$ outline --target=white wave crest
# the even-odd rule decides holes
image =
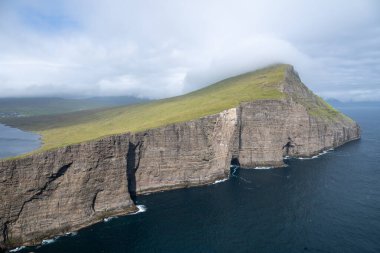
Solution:
[[[130,215],[134,215],[140,213],[145,212],[147,209],[145,205],[137,205],[135,206],[139,209],[135,212],[130,214]]]
[[[272,169],[274,167],[255,167],[252,169],[264,170],[268,169]]]
[[[329,152],[334,150],[335,149],[331,148],[330,149],[322,151],[323,152],[318,153],[318,154],[311,157],[297,157],[294,159],[304,160],[308,160],[315,159],[325,154],[329,153]],[[291,159],[289,158],[291,157],[288,156],[284,157],[284,159]]]
[[[23,246],[20,246],[20,247],[15,248],[9,251],[10,252],[16,252],[21,250],[27,247]]]
[[[43,240],[41,244],[44,245],[50,244],[56,241],[59,237],[54,237],[56,238],[48,239]]]
[[[328,153],[330,150],[324,150],[326,151],[321,152],[318,154],[311,157],[300,157],[296,159],[304,160],[308,160],[315,159],[323,155]]]
[[[65,233],[65,236],[75,236],[79,233],[75,231],[71,232],[69,232]]]
[[[139,213],[145,212],[147,210],[146,206],[142,205],[137,205],[138,211],[137,210],[136,214]]]
[[[212,184],[216,184],[224,182],[228,180],[228,178],[226,178],[224,179],[217,180]]]
[[[108,222],[113,219],[118,218],[115,216],[110,216],[112,217],[107,217],[103,219],[104,222]]]

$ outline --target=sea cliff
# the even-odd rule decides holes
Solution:
[[[239,106],[225,110],[219,113],[186,122],[172,124],[140,132],[120,134],[33,154],[20,158],[0,161],[0,242],[7,247],[38,244],[42,239],[78,229],[97,222],[108,216],[126,214],[136,210],[133,200],[136,195],[165,190],[208,184],[228,177],[231,160],[245,168],[260,166],[284,166],[283,157],[309,157],[328,149],[337,147],[349,141],[360,138],[360,128],[354,121],[331,108],[315,95],[302,83],[292,66],[286,68],[285,77],[280,86],[280,91],[287,96],[280,99],[267,99],[241,102]]]

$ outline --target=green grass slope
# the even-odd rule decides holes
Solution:
[[[224,110],[236,107],[242,102],[272,99],[283,99],[287,96],[297,96],[297,92],[288,95],[281,91],[281,85],[285,78],[289,65],[282,64],[269,67],[227,79],[191,93],[184,95],[167,99],[157,100],[142,104],[70,113],[66,114],[9,119],[3,123],[41,134],[44,145],[38,151],[50,149],[99,138],[110,135],[129,132],[136,132],[159,127],[174,123],[185,122],[205,116],[218,113]],[[340,118],[342,115],[325,102],[310,91],[307,91],[310,101],[304,101],[300,98],[294,97],[307,108],[310,113],[328,120],[336,117]]]
[[[280,84],[284,79],[285,71],[288,65],[277,65],[224,80],[207,87],[188,94],[172,98],[159,100],[143,104],[119,107],[108,109],[81,112],[52,116],[34,117],[21,119],[17,119],[5,123],[41,134],[43,142],[43,147],[39,150],[45,150],[94,139],[109,135],[128,132],[135,132],[158,127],[178,122],[183,122],[199,118],[203,116],[214,114],[237,106],[242,102],[263,99],[281,99],[284,95],[280,90]]]

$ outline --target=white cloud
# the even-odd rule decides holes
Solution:
[[[277,62],[291,63],[296,67],[304,81],[317,93],[343,97],[357,96],[354,91],[361,90],[369,91],[378,89],[380,74],[379,46],[380,42],[380,3],[371,0],[335,1],[317,1],[313,2],[300,0],[282,1],[214,0],[206,1],[155,1],[151,0],[135,1],[112,0],[108,1],[70,0],[48,3],[44,1],[15,1],[5,0],[0,3],[0,96],[69,95],[73,96],[130,95],[155,98],[172,96],[201,87],[224,78]],[[364,99],[380,99],[379,93],[363,92],[360,96]]]

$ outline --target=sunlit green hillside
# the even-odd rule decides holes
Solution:
[[[191,93],[182,96],[136,105],[119,107],[108,109],[88,111],[52,116],[44,116],[21,119],[8,123],[27,130],[35,131],[42,135],[44,144],[42,148],[44,150],[80,142],[118,133],[133,132],[154,128],[177,122],[182,122],[217,113],[230,108],[236,107],[240,102],[262,99],[281,99],[284,95],[280,90],[280,84],[284,77],[287,65],[278,65],[248,73],[227,79]]]
[[[281,64],[230,78],[224,80],[188,94],[172,98],[153,101],[142,104],[76,112],[64,114],[48,115],[21,118],[1,119],[6,124],[41,134],[44,143],[40,150],[45,150],[81,142],[119,133],[134,132],[155,128],[178,122],[184,122],[220,112],[238,106],[241,102],[270,99],[281,99],[291,95],[293,101],[303,104],[311,115],[328,120],[341,120],[344,115],[337,111],[328,104],[305,87],[309,95],[295,94],[286,94],[281,91],[281,84],[284,80],[287,69],[290,65]]]

